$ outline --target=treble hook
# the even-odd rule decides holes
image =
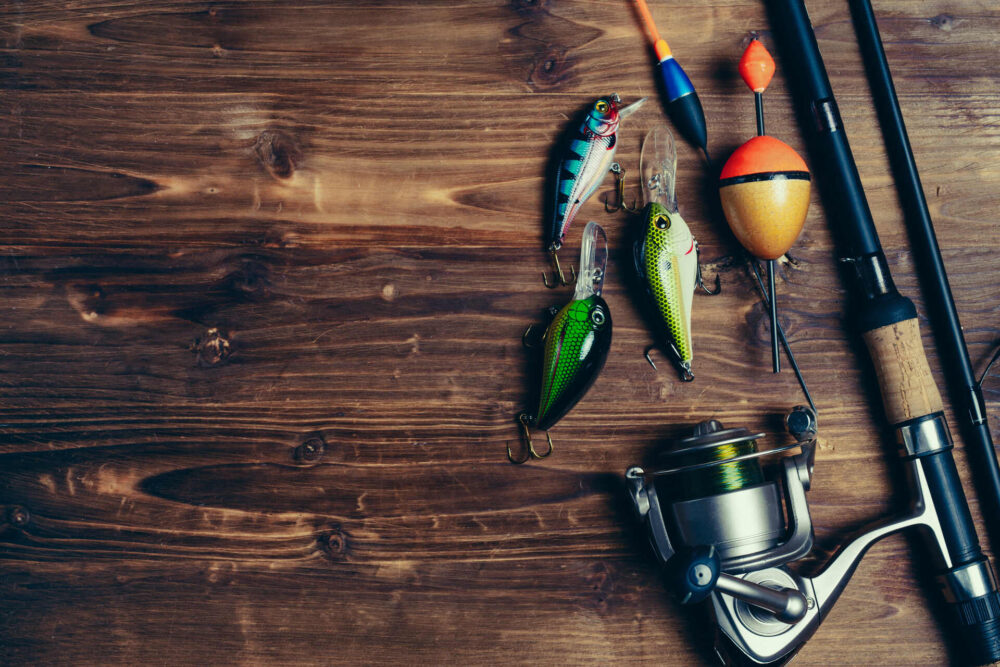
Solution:
[[[534,449],[528,422],[529,420],[527,413],[522,413],[518,416],[518,420],[521,425],[523,431],[523,435],[527,445],[526,455],[521,459],[515,459],[508,443],[507,448],[507,456],[511,463],[518,464],[522,464],[533,458],[538,459],[542,459],[552,454],[553,446],[551,436],[546,432],[548,445],[548,449],[544,454],[540,454]]]
[[[695,241],[695,246],[697,262],[697,266],[696,285],[702,289],[707,295],[718,295],[721,291],[721,285],[720,276],[716,273],[715,280],[715,291],[711,290],[705,286],[702,273],[702,266],[700,262],[700,245]]]
[[[542,273],[544,285],[550,289],[568,285],[576,281],[577,276],[574,269],[571,265],[571,271],[572,279],[567,282],[558,258],[557,249],[551,247],[550,254],[554,267],[556,280],[553,284],[549,284],[546,274]]]
[[[678,366],[681,381],[686,382],[690,382],[694,380],[694,376],[690,369],[690,365],[680,362]],[[644,355],[647,361],[654,370],[658,370],[650,355],[650,351],[656,347],[655,343],[647,347],[644,351]],[[669,343],[672,353],[680,360],[680,353],[672,343]]]
[[[611,213],[623,210],[629,213],[636,213],[640,210],[635,206],[637,200],[633,199],[632,205],[625,204],[625,178],[626,170],[621,167],[619,163],[615,162],[610,167],[610,171],[614,174],[616,198],[613,206],[609,207],[607,199],[605,201],[605,208],[606,212]]]
[[[544,331],[540,337],[529,338],[529,335],[536,325],[531,323],[526,329],[522,335],[522,343],[523,347],[530,350],[536,348],[545,338],[545,333]]]
[[[525,348],[532,349],[545,340],[546,331],[543,331],[542,335],[535,340],[529,339],[529,335],[536,325],[531,323],[522,334],[522,343]],[[544,310],[549,324],[559,311],[559,307],[551,306]],[[545,326],[548,327],[548,322]]]

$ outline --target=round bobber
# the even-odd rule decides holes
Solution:
[[[741,76],[755,95],[758,136],[752,138],[735,151],[726,163],[720,175],[720,198],[726,218],[735,236],[752,255],[767,262],[773,367],[775,373],[780,371],[774,272],[774,262],[791,248],[802,229],[808,210],[810,195],[810,175],[805,162],[791,147],[779,140],[764,134],[762,94],[774,74],[774,61],[760,42],[754,39],[746,49],[740,63]]]
[[[775,138],[765,135],[752,138],[735,151],[726,163],[720,175],[720,196],[725,215],[734,234],[743,246],[758,259],[777,260],[791,248],[803,227],[808,210],[810,194],[810,175],[805,162],[790,146]]]

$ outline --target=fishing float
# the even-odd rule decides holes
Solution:
[[[765,134],[762,97],[776,69],[773,59],[765,47],[755,38],[747,47],[741,59],[739,69],[742,78],[755,96],[757,135],[738,148],[726,162],[720,175],[720,198],[726,218],[736,238],[752,255],[767,262],[768,288],[767,306],[769,311],[773,373],[780,372],[780,361],[774,262],[791,248],[802,229],[808,212],[810,193],[810,174],[804,160],[786,143]]]
[[[692,83],[681,66],[674,58],[667,42],[661,37],[645,0],[633,0],[639,18],[650,40],[657,61],[658,85],[664,109],[683,136],[693,144],[701,148],[708,160],[706,120],[701,103]]]

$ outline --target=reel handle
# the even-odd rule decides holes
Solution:
[[[717,590],[749,604],[766,610],[774,614],[775,618],[784,623],[791,625],[796,623],[804,618],[808,609],[806,597],[798,590],[789,588],[774,589],[751,582],[746,579],[724,574],[720,576],[716,586]]]
[[[705,599],[716,590],[746,603],[773,613],[777,620],[792,625],[803,619],[808,609],[806,597],[798,590],[789,588],[774,589],[721,572],[721,562],[717,551],[712,545],[680,550],[668,563],[668,581],[682,604],[694,604]]]

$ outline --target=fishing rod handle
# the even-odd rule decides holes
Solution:
[[[943,402],[927,361],[917,321],[915,317],[864,332],[863,336],[876,370],[887,417],[892,425],[944,411]]]
[[[945,418],[943,400],[932,375],[921,338],[915,305],[892,287],[890,292],[861,300],[858,323],[873,363],[881,390],[886,416],[895,429],[901,457],[922,459],[931,492],[935,499],[947,551],[940,560],[941,570],[982,559],[981,548],[952,454],[953,444]]]
[[[953,445],[945,417],[943,400],[932,375],[920,334],[915,306],[894,289],[872,296],[892,285],[887,277],[878,286],[869,281],[859,314],[860,327],[875,368],[887,417],[895,428],[900,455],[921,467],[934,507],[942,543],[931,540],[929,546],[938,571],[937,582],[944,596],[948,623],[969,664],[985,664],[1000,660],[1000,595],[990,563],[982,552],[969,507],[953,456]],[[855,262],[856,267],[871,267],[885,261],[883,256],[872,262]],[[859,275],[876,275],[881,271],[859,271]]]

